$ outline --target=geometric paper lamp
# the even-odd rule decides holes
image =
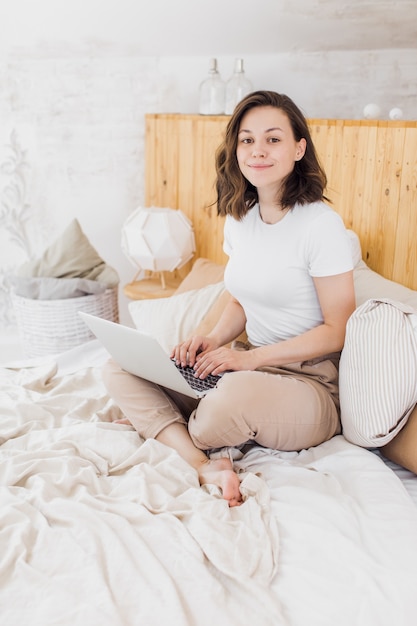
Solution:
[[[192,223],[182,211],[164,207],[139,207],[130,215],[122,226],[121,241],[122,250],[127,257],[139,271],[144,270],[160,273],[162,288],[165,288],[164,271],[172,272],[186,264],[192,257],[195,251],[195,241]]]

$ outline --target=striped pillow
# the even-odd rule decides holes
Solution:
[[[389,442],[405,424],[417,401],[417,315],[414,309],[397,301],[386,299],[369,299],[356,309],[350,318],[347,325],[345,343],[341,356],[339,374],[339,388],[342,426],[344,436],[352,443],[366,447],[380,447]]]

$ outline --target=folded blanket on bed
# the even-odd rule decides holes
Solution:
[[[64,299],[102,293],[108,289],[106,285],[100,282],[81,278],[69,278],[27,277],[13,276],[10,281],[16,295],[31,299],[46,300],[53,300]]]

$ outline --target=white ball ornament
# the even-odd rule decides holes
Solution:
[[[366,119],[376,119],[380,116],[381,112],[380,106],[374,103],[370,103],[365,106],[363,110],[363,114]]]
[[[397,107],[393,107],[389,112],[389,116],[391,120],[398,120],[402,119],[403,115],[403,110]]]

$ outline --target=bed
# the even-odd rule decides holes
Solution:
[[[228,450],[241,479],[244,504],[231,510],[214,487],[200,487],[195,472],[173,451],[153,440],[143,442],[131,427],[114,422],[123,416],[104,390],[100,370],[108,355],[95,339],[60,354],[5,364],[1,368],[0,499],[0,616],[4,626],[161,626],[255,626],[413,626],[416,622],[417,554],[417,475],[386,460],[378,450],[352,444],[342,434],[317,447],[294,453],[267,450],[256,446],[244,453],[238,449]],[[174,297],[131,304],[132,323],[145,325],[163,341],[174,340],[173,333],[186,333],[191,323],[205,327],[222,306],[221,265],[212,254],[197,259]],[[379,294],[387,279],[370,268],[362,250],[355,266],[355,287],[360,303]],[[387,281],[387,289],[405,286]],[[414,243],[406,238],[402,251]],[[177,323],[169,328],[174,315]]]

